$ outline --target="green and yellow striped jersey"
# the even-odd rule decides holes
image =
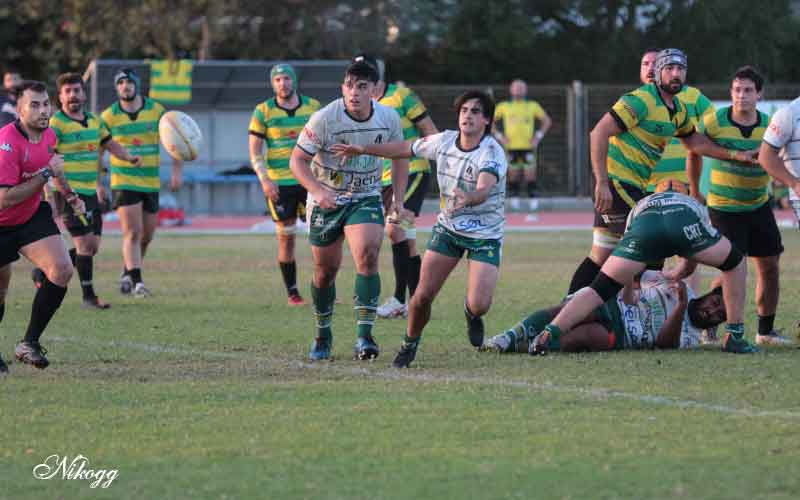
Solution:
[[[759,208],[768,201],[768,189],[770,178],[766,171],[759,165],[713,159],[711,164],[710,187],[706,205],[717,210],[732,212],[741,212],[752,211]],[[758,148],[769,124],[769,116],[758,110],[758,121],[752,126],[743,126],[734,122],[732,118],[732,107],[725,107],[710,116],[706,116],[704,122],[706,135],[717,144],[729,150],[747,151]]]
[[[666,147],[659,161],[653,169],[647,188],[648,192],[654,192],[657,185],[662,181],[668,179],[677,179],[688,185],[688,178],[686,170],[686,163],[687,151],[679,139],[673,138]],[[686,107],[690,118],[699,133],[703,131],[703,121],[705,116],[713,114],[715,109],[710,100],[695,87],[685,86],[677,96]]]
[[[57,138],[57,151],[64,156],[64,169],[66,178],[72,188],[77,192],[84,195],[90,196],[96,193],[98,175],[98,156],[100,146],[111,139],[112,135],[106,125],[98,117],[91,113],[85,112],[83,121],[78,121],[71,118],[62,111],[58,111],[50,118],[50,126],[54,131]]]
[[[429,115],[428,111],[417,95],[409,88],[395,84],[389,84],[379,102],[394,109],[399,114],[405,141],[414,140],[421,136],[415,124]],[[409,173],[430,172],[430,164],[428,160],[416,157],[412,157],[409,161]],[[385,186],[391,184],[391,160],[385,159],[381,183]]]
[[[192,83],[193,61],[185,60],[158,60],[150,61],[150,86],[149,97],[163,103],[170,105],[186,104],[192,101]]]
[[[281,107],[274,98],[265,101],[256,106],[249,125],[249,133],[265,140],[267,148],[266,163],[269,179],[279,185],[295,185],[299,183],[291,173],[289,161],[299,135],[313,113],[321,108],[319,101],[309,97],[298,94],[299,104],[295,109],[286,109]]]
[[[110,160],[111,168],[111,188],[117,190],[128,190],[146,192],[158,192],[160,188],[160,148],[158,128],[159,121],[166,109],[159,103],[147,97],[142,97],[144,103],[138,112],[128,113],[121,108],[117,101],[101,113],[101,117],[113,136],[115,141],[127,148],[130,154],[139,156],[143,159],[139,165],[134,165],[112,156]]]
[[[694,126],[690,118],[685,104],[677,97],[673,99],[674,110],[667,107],[654,84],[647,84],[623,96],[615,103],[610,112],[624,132],[609,139],[607,166],[609,178],[632,185],[643,191],[646,189],[653,168],[660,159],[665,147],[673,137],[687,136],[694,132]]]

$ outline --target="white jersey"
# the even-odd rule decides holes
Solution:
[[[656,271],[645,271],[640,279],[641,289],[639,299],[636,305],[625,304],[622,300],[622,293],[618,295],[617,299],[625,329],[625,347],[633,349],[653,348],[658,334],[669,316],[679,304],[679,298],[677,292],[673,291],[660,272]],[[679,348],[685,349],[695,347],[699,345],[701,330],[690,323],[687,309],[683,317]],[[691,289],[687,287],[688,300],[694,299],[695,295]]]
[[[336,192],[338,200],[357,200],[381,195],[381,179],[383,168],[383,159],[365,154],[345,159],[335,158],[330,146],[337,143],[361,145],[377,144],[403,141],[402,127],[397,112],[392,108],[372,100],[372,112],[368,118],[362,121],[357,120],[350,116],[345,107],[343,99],[339,98],[313,114],[305,126],[297,141],[297,147],[312,156],[311,169],[314,176],[320,183]]]
[[[505,220],[504,211],[507,162],[503,148],[494,138],[488,135],[483,137],[477,148],[467,151],[459,147],[459,131],[448,130],[437,134],[418,139],[412,145],[412,155],[436,161],[438,182],[441,196],[441,209],[437,219],[438,223],[453,233],[469,238],[480,239],[502,239]],[[486,200],[482,203],[452,211],[448,209],[456,186],[466,192],[475,191],[479,174],[483,172],[487,172],[497,177],[497,183],[492,187]]]
[[[763,137],[763,141],[775,148],[780,150],[780,155],[788,171],[796,177],[800,175],[800,97],[792,101],[789,105],[778,110],[772,117],[768,128]],[[796,193],[790,188],[789,194],[794,206],[800,201]]]

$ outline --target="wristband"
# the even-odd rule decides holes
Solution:
[[[256,159],[251,161],[252,167],[256,173],[259,179],[263,178],[267,173],[264,163],[264,161],[261,157]]]
[[[537,140],[537,141],[541,141],[543,138],[545,134],[540,130],[538,132],[537,130],[534,136]]]
[[[46,181],[53,177],[53,172],[48,166],[40,171],[40,173],[42,176]]]
[[[71,200],[73,200],[78,197],[78,194],[74,191],[70,191],[64,194],[64,198],[67,202],[71,202]]]

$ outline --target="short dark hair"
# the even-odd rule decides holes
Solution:
[[[642,58],[645,54],[653,52],[657,53],[662,51],[662,49],[658,47],[653,46],[646,48],[642,53]]]
[[[16,99],[20,99],[26,90],[30,90],[34,92],[41,93],[47,91],[47,86],[43,82],[34,80],[25,80],[15,88],[15,95]]]
[[[764,79],[759,73],[756,68],[750,65],[746,65],[736,70],[733,77],[732,81],[736,79],[747,79],[752,81],[755,85],[757,92],[761,92],[764,83]]]
[[[367,80],[376,83],[380,80],[377,68],[362,60],[350,64],[345,72],[345,80],[348,77],[352,77],[358,80]]]
[[[3,77],[7,74],[16,74],[21,75],[21,73],[18,68],[17,68],[13,66],[8,66],[4,68],[3,73]]]
[[[73,72],[61,73],[57,78],[56,81],[57,92],[60,93],[61,89],[64,85],[73,84],[79,83],[85,89],[84,81],[81,75],[77,73]]]
[[[484,92],[475,90],[465,92],[456,98],[454,103],[454,107],[457,112],[460,112],[461,107],[468,101],[474,99],[478,99],[481,104],[483,116],[489,120],[489,122],[486,127],[486,133],[490,133],[492,122],[494,117],[495,103],[491,96]]]

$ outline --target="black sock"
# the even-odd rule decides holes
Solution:
[[[92,299],[96,297],[93,287],[93,257],[90,255],[76,255],[75,264],[80,281],[83,295],[83,299]]]
[[[77,252],[76,248],[72,248],[68,251],[70,259],[73,266],[74,267],[76,266]]]
[[[396,284],[394,295],[397,300],[401,303],[405,303],[406,299],[406,289],[408,285],[409,255],[409,248],[408,241],[406,240],[392,245],[393,264],[395,276]]]
[[[419,282],[420,273],[421,265],[421,259],[420,255],[416,255],[409,258],[408,273],[408,282],[409,298],[414,294]]]
[[[38,342],[39,338],[54,314],[60,306],[68,289],[57,285],[45,278],[41,286],[37,291],[33,301],[31,316],[29,324],[24,339],[27,342]]]
[[[141,269],[139,268],[135,268],[128,271],[127,272],[127,273],[131,278],[134,284],[134,285],[142,282],[142,278]]]
[[[0,303],[0,322],[1,322],[4,316],[5,307],[5,303],[3,302],[4,303]]]
[[[602,267],[598,265],[589,257],[586,257],[583,262],[579,265],[574,274],[570,283],[568,294],[571,294],[584,287],[590,285]]]
[[[290,262],[279,262],[280,268],[288,295],[291,296],[299,295],[296,279],[296,264],[295,260]]]
[[[775,314],[764,316],[758,316],[758,335],[768,335],[773,331],[774,325]]]
[[[527,193],[530,198],[534,198],[535,196],[535,192],[537,184],[536,181],[531,181],[527,183]]]
[[[521,186],[521,183],[516,181],[510,181],[509,184],[509,192],[511,197],[519,197],[520,190]]]

